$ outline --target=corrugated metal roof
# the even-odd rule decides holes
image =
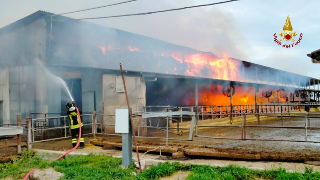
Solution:
[[[18,28],[25,26],[41,18],[48,17],[49,17],[56,14],[54,14],[49,12],[42,11],[38,11],[34,13],[17,21],[10,24],[0,29],[0,36],[4,35],[13,31]],[[257,66],[261,68],[270,69],[276,70],[278,72],[282,72],[291,75],[299,76],[305,78],[311,78],[309,77],[292,73],[281,70],[260,65],[249,62],[233,58],[232,59],[245,63],[249,63],[249,64]],[[200,77],[186,76],[182,75],[162,73],[152,72],[144,72],[146,73],[150,73],[162,75],[168,75],[178,77],[179,77],[202,78]],[[65,16],[57,15],[58,16],[54,16],[55,20],[64,19],[73,19]],[[86,23],[97,26],[102,26],[100,27],[109,28],[107,27],[87,22],[81,21],[78,22]],[[178,47],[185,48],[196,51],[198,50],[195,50],[187,47],[176,45],[174,46]],[[134,35],[136,36],[137,34],[130,33],[125,31],[117,30],[119,31],[128,33],[128,35]],[[166,42],[158,40],[157,41],[164,43],[166,43]],[[139,36],[147,38],[149,37],[138,35]],[[310,79],[313,81],[314,77]],[[167,43],[169,44],[171,44],[172,43]],[[150,38],[150,39],[154,39],[152,38]],[[197,51],[199,52],[201,52],[201,51]],[[319,79],[314,79],[317,80]]]

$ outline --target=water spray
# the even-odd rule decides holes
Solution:
[[[42,63],[38,61],[38,63],[44,70],[47,73],[56,79],[60,82],[62,83],[65,88],[72,102],[74,102],[74,100],[65,81],[61,78],[57,76],[56,76],[51,73],[44,67]],[[81,135],[81,119],[79,111],[77,107],[76,106],[76,110],[79,118],[79,125],[80,123],[79,129],[79,133],[78,140],[76,146],[60,156],[53,161],[56,161],[60,159],[76,149],[77,149],[80,143]],[[36,170],[40,168],[36,168],[32,170],[24,177],[24,179],[22,180],[27,180],[30,175]]]

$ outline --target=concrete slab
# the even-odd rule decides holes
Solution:
[[[0,127],[0,136],[11,135],[23,134],[23,127],[11,126],[13,127]]]

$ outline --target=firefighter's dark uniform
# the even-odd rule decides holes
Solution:
[[[76,109],[73,111],[68,110],[67,114],[69,118],[70,122],[70,125],[72,137],[72,141],[73,147],[75,147],[78,141],[77,135],[78,137],[79,135],[79,117],[77,112]],[[81,131],[80,148],[84,148],[84,141],[83,134]],[[73,106],[75,106],[74,103],[68,103],[67,106],[68,109]],[[81,121],[81,127],[83,127],[83,123]],[[81,110],[80,112],[79,110],[80,115],[82,114]]]

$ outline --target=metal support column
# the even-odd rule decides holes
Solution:
[[[232,87],[233,83],[231,81],[230,84],[230,124],[232,124],[232,120],[233,121],[232,119],[233,113],[233,92]]]
[[[126,167],[129,167],[127,166],[132,165],[132,143],[133,145],[132,136],[133,138],[132,130],[133,129],[129,128],[129,133],[122,133],[122,165]],[[129,127],[131,127],[131,123],[129,119],[131,118],[128,118]]]
[[[168,138],[169,126],[169,116],[167,116],[166,121],[167,119],[166,133],[166,147],[168,147],[168,140],[169,136]]]
[[[257,100],[257,91],[259,91],[259,87],[255,87],[255,113],[258,113]]]
[[[195,86],[195,112],[196,116],[195,114],[196,118],[196,135],[198,132],[199,121],[198,112],[198,83],[196,83]]]
[[[276,90],[274,88],[273,93],[273,98],[274,110],[274,114],[276,111],[275,105],[276,101],[276,97],[275,92]]]

